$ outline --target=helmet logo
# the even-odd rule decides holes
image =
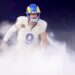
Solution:
[[[31,13],[31,11],[30,7],[27,7],[27,12],[30,13]]]
[[[38,6],[37,9],[37,13],[40,13],[40,10]]]

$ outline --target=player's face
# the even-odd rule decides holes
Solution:
[[[37,17],[39,16],[36,14],[30,14],[30,23],[33,27],[35,25],[38,19]]]
[[[30,18],[32,19],[36,19],[37,18],[37,14],[30,14]]]

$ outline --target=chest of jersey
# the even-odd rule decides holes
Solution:
[[[25,25],[25,27],[21,27],[18,33],[18,41],[23,42],[25,42],[27,44],[34,43],[38,41],[38,38],[40,34],[41,30],[41,26],[36,25],[34,28],[32,28],[28,25]]]

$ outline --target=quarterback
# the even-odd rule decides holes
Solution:
[[[27,7],[26,11],[26,15],[28,16],[19,16],[17,19],[15,24],[10,28],[9,29],[5,35],[3,39],[3,42],[7,42],[11,36],[14,32],[18,31],[18,33],[17,40],[18,44],[27,46],[31,46],[31,45],[35,47],[36,46],[38,45],[38,38],[40,35],[41,41],[41,46],[42,48],[46,48],[47,46],[47,41],[46,32],[47,26],[47,22],[41,19],[40,20],[40,15],[41,11],[39,7],[35,4],[31,4]]]

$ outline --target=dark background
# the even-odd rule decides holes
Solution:
[[[51,28],[52,29],[56,30],[62,28],[60,29],[64,29],[68,28],[66,29],[74,28],[75,27],[74,23],[75,17],[75,2],[72,2],[72,0],[71,1],[65,0],[0,0],[0,21],[5,20],[7,20],[15,22],[15,21],[18,16],[27,15],[25,14],[26,8],[30,3],[34,3],[38,5],[39,5],[40,8],[42,13],[41,14],[41,18],[46,20]]]
[[[71,48],[75,49],[75,35],[74,37],[75,33],[75,2],[71,0],[0,0],[0,22],[3,21],[7,21],[7,20],[11,22],[15,22],[17,17],[19,16],[23,16],[27,14],[25,14],[26,8],[29,4],[34,3],[38,5],[40,7],[41,11],[41,18],[47,21],[48,22],[48,26],[47,31],[51,31],[54,33],[55,37],[55,39],[56,39],[60,41],[66,41],[66,42]]]

